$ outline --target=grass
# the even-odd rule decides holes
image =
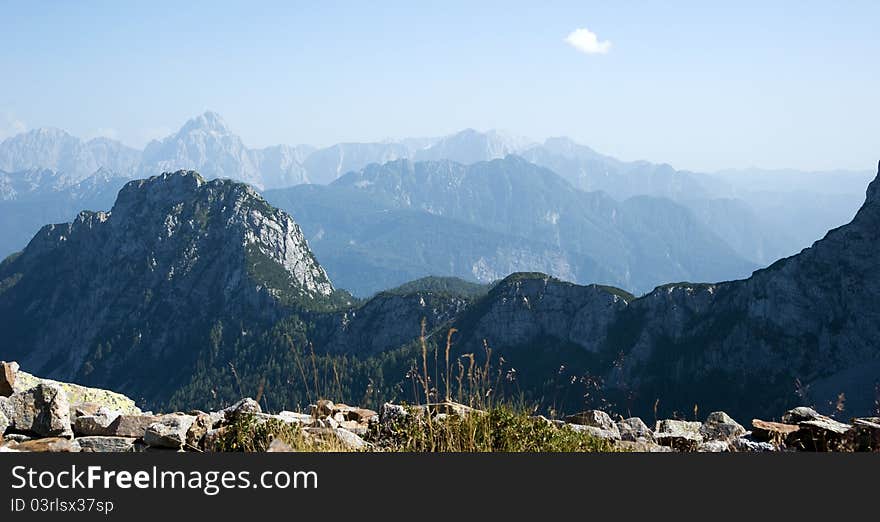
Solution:
[[[528,412],[501,405],[484,412],[460,416],[450,415],[441,420],[435,419],[430,425],[420,410],[411,409],[410,413],[388,426],[378,426],[370,434],[371,438],[386,451],[407,452],[604,452],[617,451],[612,443],[574,430],[567,426],[558,427],[544,418],[530,416]]]

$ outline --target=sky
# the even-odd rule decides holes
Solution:
[[[669,163],[684,170],[711,171],[727,168],[872,169],[880,156],[880,2],[750,1],[458,2],[184,2],[0,1],[0,139],[34,127],[59,127],[80,137],[109,136],[137,148],[176,130],[189,118],[207,110],[217,111],[249,147],[305,143],[315,145],[449,134],[465,128],[500,129],[539,140],[563,134],[616,158]]]

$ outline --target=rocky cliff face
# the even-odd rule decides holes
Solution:
[[[119,194],[111,212],[82,212],[74,222],[43,227],[22,253],[6,260],[0,268],[0,328],[4,333],[4,355],[16,357],[49,376],[66,379],[79,375],[87,381],[127,383],[159,370],[173,382],[174,374],[191,372],[187,364],[207,343],[211,326],[226,320],[245,335],[250,330],[274,322],[292,307],[308,307],[327,298],[334,292],[328,277],[312,255],[296,223],[289,215],[269,206],[251,187],[222,179],[207,182],[194,172],[180,171],[128,183]],[[154,377],[155,387],[162,387],[162,380]]]

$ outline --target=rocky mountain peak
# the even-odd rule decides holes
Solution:
[[[207,111],[189,120],[180,130],[180,134],[184,134],[198,130],[223,134],[229,134],[230,131],[224,119],[218,113],[211,111]]]

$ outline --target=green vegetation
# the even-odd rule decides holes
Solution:
[[[421,292],[426,293],[432,293],[444,297],[458,297],[470,299],[475,299],[483,296],[487,294],[490,286],[482,284],[470,282],[456,277],[444,277],[430,276],[409,282],[393,289],[382,292],[383,293],[393,295],[408,295]]]
[[[426,422],[423,416],[417,415],[415,410],[385,428],[379,427],[370,435],[382,442],[382,429],[387,430],[385,435],[390,443],[384,448],[391,451],[418,452],[602,452],[616,451],[614,445],[608,441],[574,430],[568,426],[557,428],[552,422],[540,417],[535,417],[502,404],[484,413],[472,413],[460,416],[453,415],[439,421]]]

